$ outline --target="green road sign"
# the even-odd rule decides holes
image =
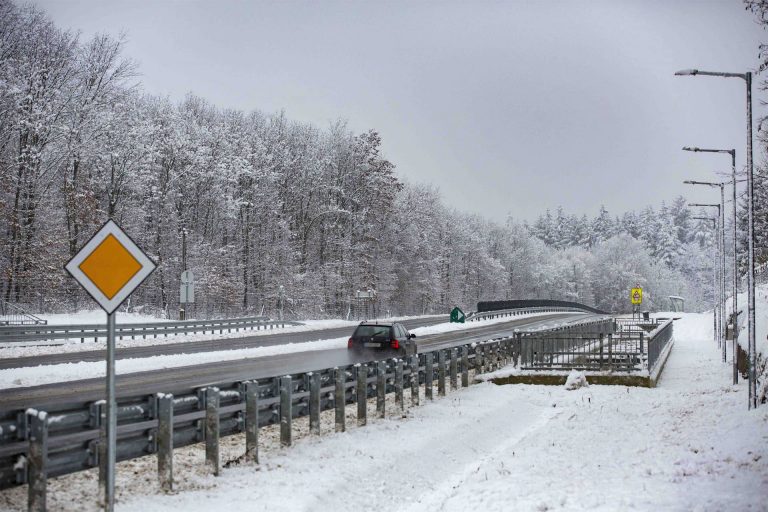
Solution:
[[[465,323],[465,315],[461,309],[457,306],[451,311],[450,316],[450,323]]]

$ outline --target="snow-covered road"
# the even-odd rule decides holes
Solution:
[[[294,343],[244,349],[210,351],[198,353],[184,353],[138,358],[120,359],[116,361],[117,375],[162,369],[169,369],[221,361],[234,361],[249,358],[262,357],[301,352],[316,351],[346,348],[348,337],[329,339],[322,339],[323,331],[319,330],[317,341]],[[7,369],[0,370],[0,389],[16,388],[93,378],[104,377],[106,369],[105,362],[81,362]],[[509,322],[511,319],[517,320],[552,315],[552,313],[530,313],[511,318],[501,317],[466,323],[444,323],[412,329],[411,332],[420,336],[465,330]],[[43,355],[51,347],[34,347]],[[350,323],[350,335],[358,323]],[[546,324],[553,326],[557,324],[556,319]],[[199,334],[187,337],[201,337],[205,335]],[[563,317],[574,313],[562,313]]]
[[[745,385],[730,386],[730,365],[721,363],[711,332],[711,316],[689,314],[675,324],[676,342],[658,389],[597,386],[567,392],[561,387],[479,384],[408,412],[408,419],[373,420],[364,428],[352,428],[346,433],[299,440],[293,448],[267,450],[258,469],[252,466],[227,468],[219,478],[205,477],[195,482],[196,490],[158,496],[154,487],[145,485],[119,504],[119,510],[140,511],[268,510],[272,511],[349,510],[467,511],[624,510],[768,510],[768,407],[747,412]]]

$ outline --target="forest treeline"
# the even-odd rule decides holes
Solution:
[[[156,271],[133,297],[129,306],[175,315],[179,298],[179,277],[185,265],[196,274],[198,314],[276,313],[280,285],[284,287],[286,314],[297,317],[345,317],[353,306],[355,290],[376,289],[380,313],[402,314],[441,312],[456,304],[472,310],[478,300],[541,298],[576,300],[615,312],[628,309],[627,289],[637,284],[646,287],[646,307],[667,309],[667,295],[683,295],[691,308],[704,307],[711,299],[711,228],[692,220],[682,197],[670,205],[613,218],[602,208],[595,219],[548,212],[530,226],[510,219],[504,225],[458,211],[443,202],[437,188],[406,182],[381,152],[382,137],[374,130],[354,134],[342,121],[323,128],[290,120],[282,113],[245,112],[219,108],[192,94],[179,103],[145,93],[137,83],[137,65],[124,56],[124,39],[104,34],[88,39],[55,26],[39,9],[0,0],[0,237],[0,298],[38,310],[70,310],[92,305],[62,267],[108,218],[114,218],[159,265]],[[186,262],[183,258],[182,239],[186,239]]]

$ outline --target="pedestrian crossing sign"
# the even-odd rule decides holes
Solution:
[[[638,288],[632,288],[630,295],[631,303],[634,304],[642,304],[643,292],[642,288],[636,287]]]

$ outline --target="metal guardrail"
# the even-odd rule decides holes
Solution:
[[[21,325],[43,325],[47,324],[47,321],[27,312],[22,308],[16,305],[0,299],[0,326]]]
[[[300,322],[280,320],[271,320],[266,317],[253,317],[247,318],[216,320],[194,320],[171,322],[162,322],[127,324],[118,325],[116,329],[116,335],[118,339],[142,337],[142,338],[194,333],[211,334],[245,330],[271,329],[288,325],[304,325]],[[9,343],[43,341],[63,341],[77,339],[84,343],[86,339],[91,339],[95,342],[106,339],[107,333],[106,324],[79,324],[77,325],[13,326],[0,326],[0,343]]]
[[[398,411],[405,408],[404,390],[410,389],[411,406],[419,405],[419,387],[423,385],[426,399],[433,399],[436,380],[438,397],[445,395],[449,383],[451,389],[469,386],[469,371],[482,372],[493,371],[518,358],[514,337],[506,337],[415,354],[405,359],[392,359],[248,381],[225,382],[200,388],[193,393],[175,396],[162,393],[122,398],[118,402],[117,461],[123,461],[154,453],[158,455],[158,470],[161,487],[169,489],[173,480],[172,461],[173,449],[206,441],[206,464],[217,474],[219,470],[219,437],[244,433],[246,444],[243,459],[258,461],[258,428],[279,423],[282,445],[289,446],[292,441],[292,419],[309,415],[310,430],[314,435],[320,432],[320,411],[335,410],[336,431],[345,431],[345,405],[356,403],[358,426],[367,423],[367,399],[376,397],[377,417],[385,417],[386,394],[394,393]],[[105,420],[105,403],[99,401],[87,404],[80,402],[58,404],[46,411],[30,410],[0,411],[0,489],[28,483],[30,487],[29,503],[45,503],[46,479],[99,466],[105,460],[101,442]],[[561,332],[580,327],[566,325],[559,328]]]
[[[466,321],[476,321],[496,318],[501,317],[508,317],[519,316],[532,313],[559,312],[586,312],[585,310],[573,307],[529,307],[525,308],[521,308],[500,310],[469,313],[466,317]]]

